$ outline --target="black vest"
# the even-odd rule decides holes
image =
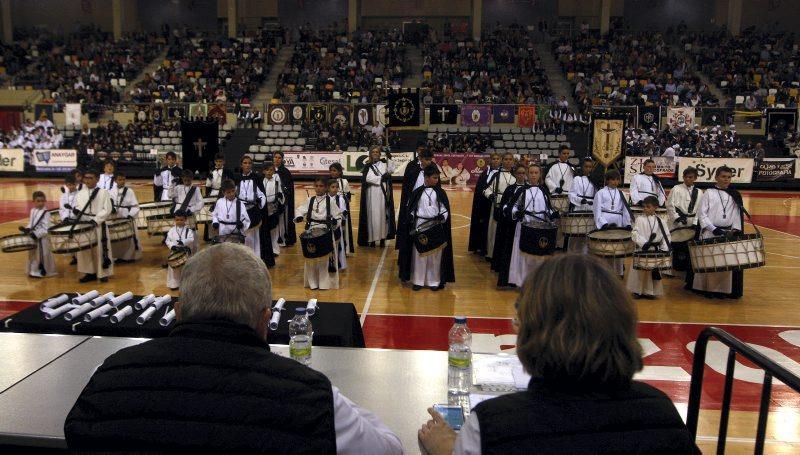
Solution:
[[[664,393],[644,383],[633,382],[629,389],[621,391],[571,391],[555,390],[538,381],[532,380],[527,391],[510,394],[482,402],[475,407],[480,427],[482,454],[526,454],[541,453],[568,454],[572,453],[589,454],[609,453],[676,454],[699,453],[688,431],[671,401]]]
[[[322,374],[289,359],[271,353],[267,344],[249,327],[222,320],[209,320],[178,324],[167,337],[124,349],[111,356],[98,368],[67,417],[64,427],[68,448],[79,451],[151,451],[295,453],[336,454],[333,400],[330,380]]]

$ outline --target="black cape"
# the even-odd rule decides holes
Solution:
[[[468,247],[468,251],[475,252],[486,252],[486,246],[489,216],[491,215],[491,202],[482,194],[488,185],[488,174],[492,167],[488,166],[481,174],[477,182],[473,196]]]
[[[504,286],[508,284],[508,272],[513,245],[516,226],[519,221],[512,218],[512,208],[524,190],[531,188],[528,184],[520,185],[515,184],[509,186],[503,193],[500,204],[503,208],[501,220],[498,222],[495,249],[498,253],[493,255],[491,269],[499,273],[498,286]]]
[[[404,226],[406,219],[408,213],[406,209],[408,205],[408,201],[420,172],[422,171],[419,161],[415,160],[407,165],[404,174],[402,185],[400,204],[400,210],[398,216],[397,227]],[[399,242],[395,242],[395,249],[400,249]]]
[[[415,218],[411,215],[416,211],[421,195],[426,187],[423,186],[412,192],[409,198],[408,206],[400,211],[405,211],[404,224],[398,225],[397,242],[399,251],[398,262],[400,279],[405,282],[411,280],[412,266],[412,249],[416,247],[410,233],[414,230]],[[444,224],[447,238],[447,245],[442,252],[440,275],[440,283],[455,282],[452,244],[451,225],[452,214],[446,193],[440,186],[432,187],[437,195],[438,201],[442,203],[448,212],[448,217]]]
[[[368,184],[366,178],[368,172],[371,172],[371,166],[365,163],[360,181],[361,185],[360,210],[359,215],[358,238],[358,246],[368,246],[369,242],[368,219],[368,200],[367,192]],[[394,209],[393,189],[390,181],[385,195],[386,211],[386,215],[388,226],[387,235],[386,239],[394,239],[396,234],[396,226],[394,216],[395,207]]]
[[[294,221],[295,213],[295,201],[294,182],[290,172],[283,164],[275,170],[280,177],[285,200],[285,209],[287,214],[284,229],[284,245],[289,246],[296,244],[296,233]]]
[[[259,227],[260,257],[269,268],[275,266],[275,255],[272,249],[272,243],[270,235],[270,230],[267,225],[267,218],[268,214],[267,203],[262,210],[261,208],[262,221]],[[253,170],[247,177],[239,173],[234,176],[234,181],[238,184],[245,180],[252,180],[255,186],[265,195],[265,188],[263,182],[263,175]]]

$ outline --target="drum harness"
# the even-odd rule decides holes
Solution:
[[[552,208],[550,207],[549,200],[545,195],[543,191],[537,186],[533,186],[530,188],[537,188],[544,197],[546,206],[546,210],[542,211],[528,211],[526,199],[527,189],[523,191],[518,200],[517,207],[518,205],[518,215],[522,212],[522,217],[520,219],[526,215],[528,215],[539,221],[544,222],[550,221],[548,216],[547,220],[538,216],[538,214],[547,214],[549,210],[552,213]]]
[[[647,177],[651,177],[652,181],[651,182],[651,188],[657,192],[641,191],[642,192],[654,196],[658,199],[658,195],[659,189],[662,194],[665,194],[665,192],[659,178],[654,174],[651,175],[643,174]]]
[[[626,209],[628,213],[630,218],[633,219],[634,217],[631,209],[621,190],[616,189],[617,192],[624,209]],[[608,213],[616,215],[622,215],[622,209],[618,212],[603,209],[600,210],[604,213]],[[612,199],[612,209],[614,205],[613,198]]]
[[[425,217],[417,215],[413,212],[409,213],[412,219],[419,219],[427,221],[436,221],[443,222],[443,216],[445,212],[440,211],[435,217]],[[422,187],[424,188],[422,193],[425,194],[432,206],[432,202],[430,196],[426,195],[424,190],[430,188],[435,192],[435,189],[432,187]],[[420,232],[416,228],[411,231],[411,236],[415,235]],[[442,204],[438,200],[437,196],[437,205]]]
[[[235,197],[236,213],[236,221],[232,222],[220,220],[218,220],[220,224],[236,226],[236,230],[240,235],[244,235],[239,225],[241,222],[241,204],[239,199]]]
[[[118,208],[123,208],[129,210],[135,206],[130,205],[126,206],[121,204],[125,198],[129,188],[125,186],[119,199],[116,205],[112,197],[112,205],[113,209],[112,210],[115,214]],[[135,250],[138,251],[140,250],[137,234],[133,236]]]
[[[322,224],[328,227],[331,236],[335,235],[333,228],[333,220],[331,216],[331,202],[329,196],[324,196],[326,200],[326,219],[322,221],[312,219],[312,215],[316,196],[312,196],[308,205],[308,209],[306,217],[306,224],[305,231],[309,230],[313,221],[317,224]],[[333,253],[329,258],[329,263],[328,267],[329,273],[335,273],[338,269],[338,258],[337,253],[338,253],[334,240],[334,246]],[[334,263],[334,257],[336,257],[336,261]]]
[[[270,195],[266,194],[265,195],[266,201],[264,209],[266,213],[266,218],[268,219],[273,216],[279,216],[282,210],[284,203],[282,200],[285,201],[285,197],[282,191],[282,185],[277,180],[273,181],[275,190],[273,195],[274,197],[275,211],[270,215],[269,204],[268,200]],[[265,185],[265,194],[267,186]]]
[[[109,253],[108,249],[107,240],[108,240],[105,222],[100,224],[101,230],[102,256],[102,269],[108,269],[111,265],[111,261],[108,254]],[[95,187],[92,191],[87,202],[81,210],[73,209],[73,212],[77,212],[77,216],[76,220],[79,222],[83,215],[91,216],[95,216],[95,214],[86,213],[87,211],[93,201],[96,197],[100,189],[99,187]],[[77,224],[73,224],[70,229],[68,234],[68,238],[72,239],[74,229]],[[113,207],[113,199],[112,201],[112,209]]]
[[[564,191],[563,187],[565,183],[565,178],[566,172],[562,170],[562,166],[558,164],[565,164],[574,176],[574,170],[570,164],[559,161],[554,164],[557,168],[561,176],[559,183],[559,187],[554,191],[558,194],[562,194]]]
[[[584,205],[584,201],[589,205],[593,205],[594,195],[597,191],[592,182],[588,178],[586,179],[589,183],[589,187],[586,186],[583,179],[581,179],[581,187],[584,193],[590,187],[590,188],[594,189],[594,194],[591,196],[584,194],[580,194],[577,196],[581,198],[581,204]]]
[[[687,209],[688,213],[684,213],[679,207],[674,207],[679,216],[674,222],[679,223],[686,225],[688,224],[688,217],[696,217],[694,210],[699,192],[698,188],[694,185],[691,194],[690,203]]]

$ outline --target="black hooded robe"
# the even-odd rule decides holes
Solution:
[[[359,246],[369,246],[368,207],[368,198],[367,194],[368,184],[366,178],[367,172],[371,172],[371,166],[365,164],[360,181],[361,183],[360,209],[357,241]],[[386,240],[394,239],[396,235],[396,226],[394,216],[394,210],[393,187],[390,180],[388,180],[385,196],[386,210],[386,217],[388,225]]]
[[[501,207],[503,207],[503,218],[498,224],[496,247],[498,254],[493,255],[491,269],[498,273],[498,286],[508,286],[508,277],[509,269],[513,248],[516,226],[519,221],[512,218],[512,209],[521,193],[531,187],[528,184],[520,185],[515,184],[508,187],[504,192],[501,199]]]
[[[400,205],[400,210],[398,216],[397,227],[404,226],[407,215],[406,207],[408,206],[408,201],[411,194],[414,190],[414,186],[422,169],[418,160],[415,160],[407,165],[403,178]],[[395,250],[400,248],[399,242],[395,242]]]
[[[478,254],[483,254],[486,250],[487,235],[489,216],[491,216],[491,202],[482,194],[488,185],[488,175],[491,167],[487,166],[478,179],[473,196],[468,247],[468,251]]]
[[[284,235],[283,242],[286,246],[290,246],[296,244],[296,233],[294,220],[295,216],[295,195],[293,178],[289,170],[283,164],[275,170],[280,178],[285,200],[286,222],[284,226]]]
[[[426,187],[422,186],[410,194],[408,205],[401,211],[401,215],[405,210],[404,224],[398,225],[397,242],[399,253],[398,262],[400,279],[404,282],[410,281],[412,273],[413,261],[412,248],[416,248],[411,233],[415,227],[415,217],[411,216],[416,210],[423,191]],[[444,223],[447,239],[447,246],[443,248],[440,273],[440,286],[450,282],[455,282],[451,228],[451,222],[452,214],[446,193],[439,185],[431,188],[436,192],[438,201],[442,203],[448,212],[448,217]]]

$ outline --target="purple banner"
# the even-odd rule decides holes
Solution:
[[[461,126],[465,126],[469,127],[474,126],[489,126],[492,114],[492,106],[488,105],[463,105],[461,112]]]

